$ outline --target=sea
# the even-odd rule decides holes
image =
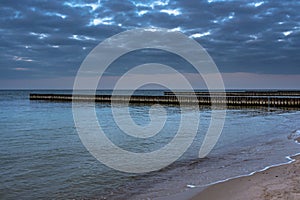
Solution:
[[[197,189],[200,189],[212,184],[235,177],[243,176],[263,169],[267,167],[290,162],[289,156],[300,153],[300,146],[294,141],[292,136],[300,132],[300,113],[299,108],[292,109],[255,107],[232,107],[227,109],[224,127],[221,135],[217,143],[210,153],[204,158],[198,158],[199,149],[209,126],[211,118],[211,108],[207,106],[201,106],[197,114],[191,107],[190,112],[200,116],[199,129],[193,142],[184,154],[176,162],[156,171],[140,173],[126,173],[111,168],[98,161],[86,148],[81,141],[74,123],[72,111],[72,104],[68,102],[29,101],[29,93],[52,93],[71,94],[71,90],[1,90],[0,95],[0,199],[162,199],[171,199],[172,196]],[[174,137],[179,126],[181,114],[180,107],[175,105],[163,105],[167,115],[166,124],[157,135],[150,138],[135,140],[122,133],[113,117],[111,105],[107,103],[96,103],[95,108],[98,120],[106,135],[118,146],[129,151],[138,152],[150,152],[161,148],[165,145]],[[149,111],[156,108],[146,104],[129,104],[130,115],[135,123],[142,126],[150,122]],[[164,95],[162,90],[145,91],[138,91],[134,94],[149,95]],[[160,119],[160,112],[152,112],[152,117]],[[98,94],[110,94],[112,91],[97,91]],[[127,105],[119,104],[118,109],[124,109]],[[118,156],[111,153],[111,160]]]

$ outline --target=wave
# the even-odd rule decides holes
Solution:
[[[288,137],[288,139],[292,140],[290,139],[292,139],[299,143],[300,141],[300,130],[296,130],[292,132]]]

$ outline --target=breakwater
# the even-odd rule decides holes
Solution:
[[[165,94],[161,96],[153,96],[131,95],[133,96],[125,95],[83,95],[61,94],[30,94],[30,100],[36,100],[59,101],[76,101],[115,102],[120,103],[124,102],[139,103],[148,103],[152,104],[156,103],[165,104],[179,104],[179,102],[183,104],[191,104],[208,105],[215,104],[233,106],[254,106],[277,107],[300,107],[300,96],[295,95],[289,96],[284,95],[284,96],[277,95],[273,97],[273,94],[268,96],[264,95],[255,95],[251,96],[241,95],[234,96],[233,94],[224,96],[223,92],[221,97],[219,93],[214,93],[211,98],[209,95],[205,94],[195,96],[185,95],[177,95],[179,96]]]
[[[266,96],[270,97],[272,96],[277,97],[281,96],[292,97],[297,97],[297,95],[300,99],[300,91],[292,90],[273,90],[269,91],[257,90],[250,91],[252,90],[248,90],[244,91],[226,91],[226,96],[250,96],[248,97],[255,96]],[[203,96],[209,96],[210,94],[208,91],[199,92],[199,91],[194,92],[182,91],[174,92],[170,91],[166,91],[165,90],[164,95],[172,96],[171,95],[188,96],[192,95]],[[211,94],[215,95],[216,96],[220,95],[224,95],[224,93],[220,92],[212,92]]]

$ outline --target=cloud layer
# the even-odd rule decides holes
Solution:
[[[198,41],[202,46],[206,48],[215,61],[221,72],[228,73],[240,72],[262,74],[300,74],[300,13],[300,2],[296,0],[282,1],[277,0],[261,1],[227,0],[209,0],[205,1],[193,0],[182,1],[178,0],[155,0],[151,1],[133,0],[97,0],[67,1],[53,0],[49,1],[33,0],[24,0],[20,1],[2,0],[0,4],[0,79],[37,79],[58,77],[74,76],[84,58],[99,42],[119,32],[135,28],[146,27],[162,27],[182,32]],[[181,66],[183,71],[185,66]]]

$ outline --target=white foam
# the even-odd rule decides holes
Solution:
[[[197,186],[193,185],[187,185],[188,188],[195,188]]]
[[[229,178],[214,182],[204,185],[187,185],[188,188],[195,188],[208,187],[216,184],[221,183],[234,179],[245,177],[252,176],[254,174],[265,171],[271,168],[280,166],[290,164],[296,161],[291,157],[294,157],[300,155],[300,153],[297,153],[289,156],[284,157],[289,161],[283,163],[272,165],[270,165],[260,170],[254,171],[248,174],[242,175],[237,176]],[[300,138],[300,130],[297,130],[292,133],[298,133]],[[295,143],[300,144],[299,142],[295,140]],[[194,187],[189,187],[189,186],[193,186]]]

